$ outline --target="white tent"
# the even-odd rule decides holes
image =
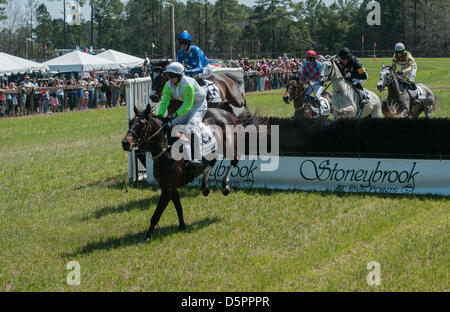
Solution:
[[[102,58],[78,51],[74,51],[69,53],[43,63],[48,66],[51,71],[64,72],[81,72],[99,70],[114,70],[120,67],[115,63]]]
[[[0,55],[0,75],[7,75],[7,76],[27,73],[48,71],[48,67],[43,64],[36,63],[31,61],[1,52]]]
[[[144,59],[143,59],[130,55],[110,49],[106,51],[96,55],[97,56],[113,62],[117,64],[122,68],[134,68],[142,66],[144,62]]]

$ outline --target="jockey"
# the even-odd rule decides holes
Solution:
[[[406,51],[404,43],[397,43],[394,48],[395,52],[393,59],[393,65],[402,67],[398,72],[399,76],[399,80],[403,82],[407,79],[411,83],[409,92],[414,99],[415,104],[420,104],[418,97],[417,87],[415,84],[415,78],[417,70],[417,66],[413,57],[410,52]]]
[[[185,75],[190,76],[196,78],[200,85],[203,86],[205,85],[203,78],[206,78],[210,76],[212,72],[212,68],[207,58],[201,49],[195,45],[191,45],[192,41],[191,35],[187,31],[183,31],[178,37],[179,43],[181,47],[177,54],[177,62],[184,64],[188,69],[185,70]]]
[[[314,91],[315,94],[314,97],[318,102],[320,108],[322,106],[320,101],[322,92],[323,92],[323,87],[319,85],[320,75],[320,69],[321,65],[317,58],[317,53],[313,50],[309,50],[306,54],[306,60],[303,64],[302,69],[302,73],[300,77],[300,82],[303,83],[307,82],[309,83],[305,92],[305,100],[308,101],[307,97],[311,95]]]
[[[362,86],[368,79],[368,75],[362,63],[357,57],[353,56],[348,48],[344,47],[339,51],[340,66],[343,67],[344,71],[343,75],[353,84],[354,88],[358,93],[361,99],[361,104],[363,105],[369,103],[369,100],[366,95]]]
[[[190,144],[186,142],[183,146],[185,152],[189,158],[191,164],[198,165],[202,165],[202,158],[201,149],[202,139],[198,125],[202,122],[207,110],[206,91],[204,87],[200,86],[195,79],[184,75],[185,70],[183,65],[177,62],[173,62],[167,66],[165,73],[170,80],[165,84],[163,91],[162,100],[159,108],[158,115],[162,117],[165,113],[172,98],[183,102],[183,104],[176,112],[169,115],[168,118],[172,127],[181,124],[185,124],[186,137],[190,139],[195,136],[194,141]],[[198,144],[193,144],[195,142]]]

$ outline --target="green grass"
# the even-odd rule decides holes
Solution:
[[[162,217],[151,245],[138,244],[147,228],[159,196],[159,188],[143,184],[129,184],[127,180],[127,154],[121,150],[120,141],[126,130],[125,108],[38,116],[0,120],[0,291],[449,291],[449,198],[435,196],[404,196],[234,189],[227,198],[214,188],[209,197],[203,198],[198,188],[180,188],[188,231],[178,233],[176,211],[171,203]],[[248,95],[249,105],[268,115],[288,116],[292,113],[278,95]],[[370,260],[381,263],[381,286],[369,287],[366,282],[367,264]],[[81,286],[68,286],[66,263],[77,260],[81,266]]]

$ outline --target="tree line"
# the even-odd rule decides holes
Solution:
[[[90,16],[82,16],[80,25],[66,25],[63,19],[51,17],[46,5],[38,0],[28,0],[23,8],[15,0],[0,0],[0,47],[5,52],[42,61],[54,57],[54,49],[89,46],[117,50],[139,56],[147,52],[152,58],[171,57],[170,36],[170,5],[174,5],[176,34],[188,29],[194,39],[194,43],[202,48],[209,57],[231,58],[246,57],[256,58],[265,57],[276,57],[285,53],[291,56],[302,56],[306,50],[313,49],[325,53],[335,53],[341,46],[346,46],[360,54],[365,50],[365,56],[371,56],[375,42],[377,50],[392,50],[395,42],[404,42],[409,50],[417,56],[449,56],[449,40],[448,36],[450,0],[377,0],[381,8],[381,25],[368,25],[367,16],[371,11],[367,6],[370,0],[336,0],[330,5],[321,0],[257,0],[252,8],[242,4],[235,0],[189,0],[185,1],[167,0],[130,0],[125,4],[119,0],[76,0],[82,6],[90,6]],[[62,10],[62,0],[51,0],[60,2]]]

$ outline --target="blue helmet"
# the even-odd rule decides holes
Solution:
[[[186,31],[184,31],[178,35],[178,39],[182,39],[189,40],[191,42],[192,42],[192,38],[190,34],[185,30]]]

